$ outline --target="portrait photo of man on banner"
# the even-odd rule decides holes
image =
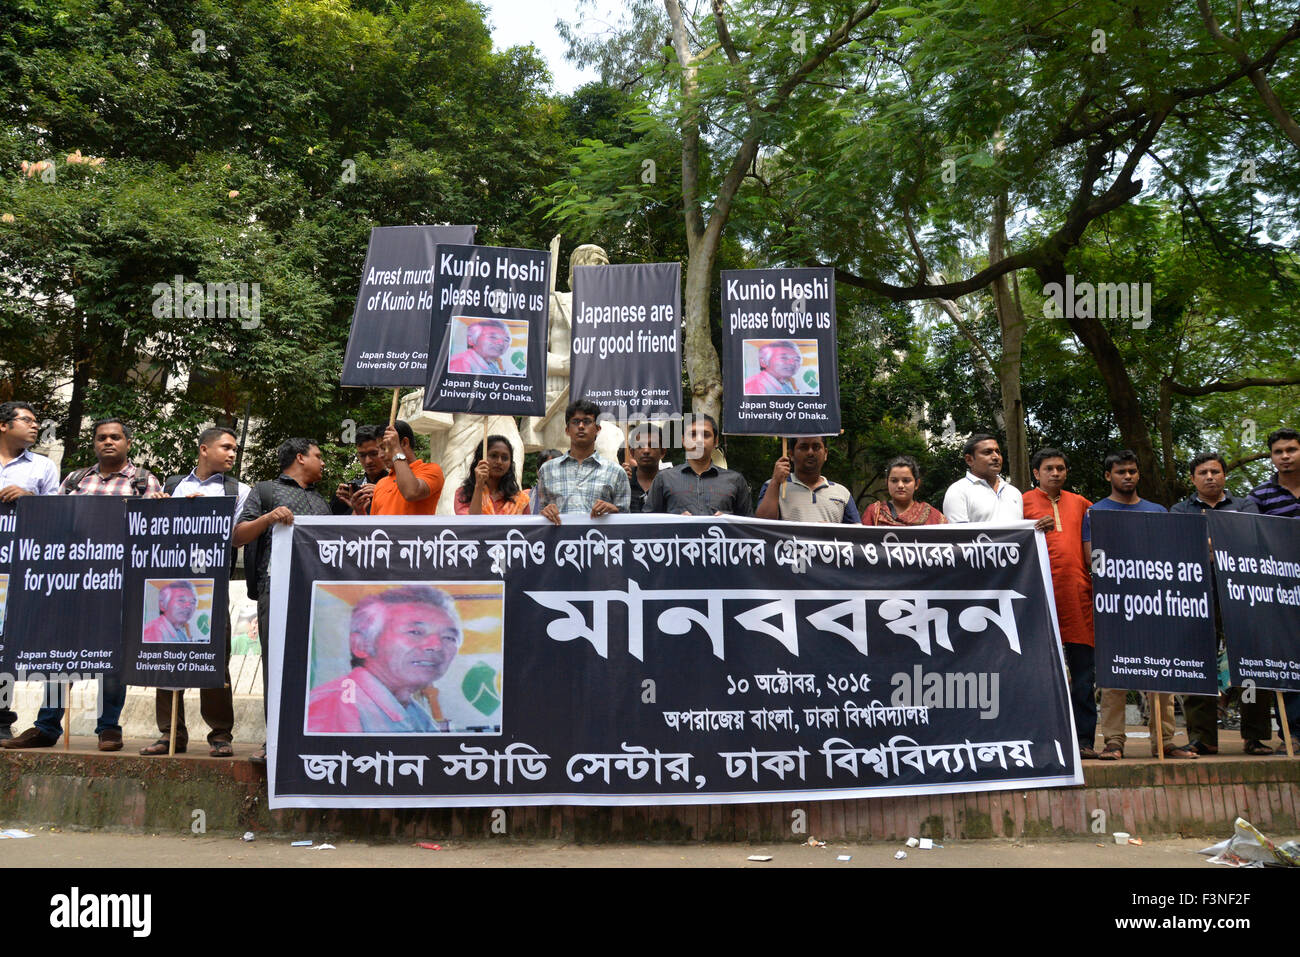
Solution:
[[[526,322],[510,321],[472,316],[454,316],[451,326],[452,344],[448,367],[448,373],[466,375],[525,376],[527,371],[528,326]]]
[[[211,639],[211,613],[214,581],[210,578],[199,579],[149,580],[145,581],[143,618],[145,622],[140,641],[145,644],[166,643],[209,643]]]
[[[770,340],[754,339],[744,341],[745,395],[779,395],[786,394],[817,395],[819,391],[817,341],[780,339]]]
[[[390,583],[317,583],[313,599],[306,734],[313,735],[343,734],[362,735],[419,734],[499,734],[501,726],[501,681],[504,590],[500,583],[418,582]]]

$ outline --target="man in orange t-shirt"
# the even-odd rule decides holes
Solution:
[[[1097,719],[1095,692],[1095,648],[1090,570],[1082,539],[1082,522],[1091,504],[1087,498],[1063,489],[1068,476],[1068,464],[1061,450],[1044,447],[1033,456],[1032,469],[1037,487],[1023,493],[1024,518],[1037,520],[1037,528],[1044,531],[1049,555],[1055,601],[1066,663],[1070,676],[1070,691],[1081,757],[1090,759],[1098,757],[1094,748]]]
[[[370,515],[435,515],[444,482],[443,472],[438,465],[423,462],[416,457],[413,450],[414,434],[408,423],[399,420],[392,426],[387,427],[380,441],[381,452],[391,473],[375,484],[370,511]]]

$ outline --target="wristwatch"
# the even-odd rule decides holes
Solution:
[[[400,461],[404,462],[407,461],[407,457],[404,452],[400,452],[393,456],[394,461]]]

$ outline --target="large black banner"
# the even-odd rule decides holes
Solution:
[[[492,247],[443,245],[438,249],[433,320],[430,327],[429,364],[425,384],[424,409],[434,411],[531,416],[545,414],[545,369],[550,261],[547,251]]]
[[[1207,515],[1217,571],[1216,583],[1232,684],[1240,687],[1250,680],[1257,688],[1290,691],[1300,690],[1300,523],[1291,518],[1214,510]]]
[[[1203,515],[1108,511],[1093,508],[1089,513],[1092,532],[1092,569],[1097,687],[1194,694],[1217,694],[1217,639],[1215,633],[1207,525]]]
[[[18,499],[14,558],[10,568],[5,648],[1,664],[10,670],[54,675],[115,672],[120,666],[124,538],[124,498],[103,496],[29,496]]]
[[[170,688],[219,688],[225,683],[226,659],[224,642],[227,615],[231,532],[236,498],[220,496],[155,500],[131,500],[126,505],[126,564],[122,611],[125,681],[129,684]]]
[[[724,432],[735,434],[786,435],[836,435],[840,431],[834,274],[831,268],[723,270],[721,299],[724,339]]]
[[[578,266],[573,272],[571,394],[592,400],[620,420],[665,418],[681,412],[680,306],[681,298],[680,263]]]
[[[396,226],[372,228],[340,379],[343,386],[372,387],[424,386],[426,377],[430,318],[434,308],[435,251],[438,244],[473,244],[476,226]]]
[[[623,516],[601,521],[569,515],[559,528],[543,521],[387,519],[378,523],[305,517],[273,533],[270,709],[270,806],[357,806],[730,803],[1019,788],[1082,783],[1042,540],[1027,525],[885,529],[724,519]]]

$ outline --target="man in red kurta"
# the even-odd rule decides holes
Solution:
[[[1070,691],[1081,757],[1090,759],[1098,757],[1094,746],[1097,719],[1095,692],[1095,662],[1091,580],[1088,560],[1082,543],[1082,523],[1090,504],[1089,499],[1064,489],[1068,474],[1066,457],[1059,449],[1043,448],[1034,455],[1031,468],[1038,487],[1023,493],[1024,517],[1038,521],[1037,527],[1044,531],[1049,554],[1055,600],[1065,659],[1070,676]]]

